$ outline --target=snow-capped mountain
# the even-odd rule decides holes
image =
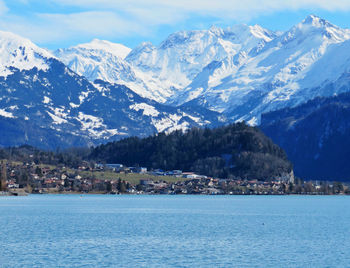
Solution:
[[[7,146],[19,145],[26,143],[40,147],[53,149],[59,147],[92,145],[129,136],[146,136],[154,133],[171,131],[177,129],[186,129],[194,126],[219,125],[218,113],[202,110],[193,111],[185,107],[170,107],[141,97],[125,86],[116,85],[97,79],[93,84],[84,77],[77,74],[45,50],[39,48],[27,40],[8,33],[1,35],[0,46],[3,52],[0,60],[5,72],[0,75],[0,125],[2,133],[0,140],[0,145]]]
[[[131,49],[119,44],[114,44],[110,42],[101,40],[94,39],[91,43],[83,44],[66,49],[59,49],[53,53],[70,68],[77,73],[85,77],[91,81],[98,79],[101,79],[105,81],[112,82],[121,80],[126,81],[134,80],[136,79],[133,71],[127,63],[123,60],[131,50]]]
[[[144,97],[152,99],[162,103],[167,101],[177,92],[185,88],[204,67],[213,61],[224,59],[228,55],[235,55],[240,52],[248,52],[258,45],[262,45],[274,38],[275,34],[258,26],[238,25],[224,30],[213,26],[210,30],[194,31],[185,31],[172,34],[157,47],[149,43],[143,43],[131,51],[125,58],[115,55],[120,48],[113,48],[114,55],[109,46],[105,48],[96,40],[89,44],[80,45],[67,49],[60,49],[55,52],[56,56],[74,71],[92,81],[99,79],[128,86],[138,94]]]
[[[93,39],[90,43],[86,43],[78,45],[73,48],[90,51],[91,50],[98,50],[107,52],[113,55],[122,59],[123,59],[130,53],[131,49],[121,44],[113,43],[109,41],[105,40]]]
[[[0,121],[1,129],[10,133],[17,133],[18,142],[14,142],[15,135],[3,135],[2,145],[19,144],[34,139],[37,146],[41,141],[46,147],[94,144],[131,135],[143,136],[157,132],[188,128],[192,126],[213,126],[235,121],[245,120],[252,124],[259,124],[262,113],[300,104],[319,96],[328,96],[343,92],[350,91],[350,30],[340,28],[316,16],[310,16],[286,32],[277,34],[257,26],[238,25],[227,29],[213,27],[208,30],[178,32],[171,35],[158,46],[145,42],[132,50],[122,45],[96,39],[89,43],[53,52],[38,47],[28,40],[10,33],[0,32]],[[48,133],[53,135],[48,140]]]
[[[340,28],[316,16],[311,15],[284,33],[275,33],[258,26],[237,25],[226,29],[213,27],[208,30],[178,32],[171,35],[158,46],[146,42],[131,50],[125,58],[108,56],[109,50],[94,44],[90,44],[88,52],[82,53],[79,47],[59,51],[54,54],[76,72],[87,77],[92,81],[97,78],[114,83],[126,85],[141,96],[174,106],[186,104],[187,107],[200,106],[221,113],[233,121],[245,120],[252,124],[259,124],[261,113],[299,104],[318,96],[326,96],[346,91],[348,86],[346,77],[349,70],[349,65],[347,48],[350,37],[350,30]],[[101,55],[96,56],[92,51]]]
[[[299,104],[318,96],[326,96],[339,92],[339,90],[329,90],[325,85],[343,75],[350,67],[347,54],[344,47],[346,42],[350,37],[350,30],[342,29],[316,16],[309,16],[303,21],[286,32],[267,43],[263,47],[259,46],[253,49],[248,53],[241,53],[235,56],[231,55],[220,61],[214,62],[205,67],[185,90],[174,97],[178,105],[189,101],[223,113],[233,120],[246,120],[253,124],[259,123],[261,113]]]
[[[97,79],[99,79],[110,82],[121,81],[133,81],[137,79],[130,65],[123,60],[130,51],[130,49],[121,45],[95,39],[90,43],[80,45],[66,49],[59,49],[53,53],[72,70],[93,82]]]
[[[35,67],[40,70],[47,70],[49,67],[47,60],[53,57],[50,52],[44,49],[38,47],[29,40],[21,37],[9,32],[0,31],[0,76],[5,77],[13,73],[11,69],[16,68],[20,70],[29,70]]]
[[[0,145],[7,146],[28,143],[43,148],[53,149],[58,147],[94,145],[130,136],[146,136],[160,132],[167,132],[179,129],[187,129],[194,126],[219,125],[217,113],[208,111],[203,114],[197,111],[193,111],[187,108],[171,107],[141,97],[125,86],[111,84],[97,79],[93,85],[87,79],[74,73],[62,63],[54,59],[50,63],[49,69],[45,71],[34,68],[30,70],[13,70],[13,74],[0,78],[0,89],[2,96],[0,100],[0,124],[2,132],[0,139]]]
[[[146,83],[143,78],[148,76],[141,73],[125,60],[125,57],[130,53],[131,49],[119,44],[114,44],[107,41],[94,39],[92,42],[65,49],[59,49],[53,52],[55,55],[71,69],[80,75],[84,76],[92,82],[98,79],[112,83],[116,83],[127,86],[133,89],[134,92],[146,98],[158,100],[160,102],[165,102],[162,92],[159,92],[158,87],[153,85],[150,78],[148,78]]]
[[[162,86],[169,96],[164,95],[169,99],[177,92],[185,88],[202,70],[206,66],[212,62],[221,60],[230,55],[235,55],[241,52],[248,52],[254,47],[258,45],[269,41],[274,38],[275,34],[258,26],[235,25],[237,26],[225,30],[215,27],[208,30],[196,31],[184,31],[172,34],[157,47],[145,42],[130,52],[126,59],[129,62],[136,68],[149,76],[153,79],[159,79]]]

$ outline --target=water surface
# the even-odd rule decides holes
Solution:
[[[96,195],[31,195],[27,197],[0,197],[0,267],[238,267],[350,267],[350,197],[344,196],[118,196]]]

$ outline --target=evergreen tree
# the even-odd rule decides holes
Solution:
[[[125,193],[126,191],[126,185],[125,181],[122,181],[119,177],[117,185],[117,190],[121,193]]]

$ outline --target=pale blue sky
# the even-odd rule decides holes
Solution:
[[[171,33],[180,30],[207,29],[211,26],[227,27],[238,23],[257,24],[272,30],[287,30],[310,14],[314,14],[326,19],[339,26],[346,28],[350,28],[350,0],[220,0],[86,0],[0,0],[0,31],[10,31],[30,39],[38,45],[52,49],[71,46],[79,43],[88,42],[95,38],[108,40],[126,45],[132,48],[144,41],[149,41],[157,45]]]

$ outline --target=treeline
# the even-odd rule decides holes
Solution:
[[[73,148],[62,151],[44,151],[28,145],[18,147],[0,148],[0,159],[7,159],[11,161],[30,162],[37,164],[62,165],[73,168],[77,168],[84,162],[90,162],[92,167],[95,162],[108,163],[119,163],[129,166],[144,166],[153,169],[193,171],[200,174],[222,178],[246,178],[266,180],[288,173],[292,170],[292,165],[288,160],[284,151],[276,145],[257,128],[248,126],[243,122],[213,129],[205,128],[194,128],[184,133],[179,130],[169,134],[161,133],[145,138],[132,137],[91,148]]]
[[[184,133],[181,131],[175,131],[169,134],[162,133],[145,138],[141,138],[133,137],[99,146],[93,149],[89,157],[91,160],[109,163],[121,163],[130,166],[138,165],[153,169],[160,169],[169,170],[180,169],[184,171],[193,171],[205,175],[225,178],[236,177],[264,180],[279,176],[292,170],[292,165],[287,159],[285,152],[256,128],[248,126],[244,123],[238,123],[223,127],[212,129],[205,128],[205,129],[194,128]]]
[[[59,165],[62,165],[73,168],[78,168],[85,159],[87,159],[91,152],[91,148],[73,148],[62,151],[58,150],[56,152],[48,151],[41,150],[32,146],[28,145],[24,145],[22,146],[16,147],[0,148],[0,159],[6,159],[11,161],[26,162],[33,162],[36,164]]]

